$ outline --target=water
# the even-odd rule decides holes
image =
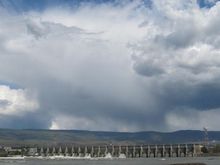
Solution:
[[[0,165],[168,165],[174,163],[185,163],[194,162],[205,163],[208,165],[220,165],[220,157],[195,157],[193,158],[167,158],[163,159],[159,158],[151,158],[123,159],[115,159],[109,160],[111,159],[99,160],[39,160],[34,159],[16,160],[0,160]]]

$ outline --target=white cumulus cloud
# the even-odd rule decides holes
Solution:
[[[38,109],[39,107],[37,100],[33,99],[35,98],[30,98],[29,92],[27,90],[23,89],[12,89],[8,86],[4,85],[0,85],[0,116],[5,115],[10,116],[21,116],[25,113],[32,112]]]

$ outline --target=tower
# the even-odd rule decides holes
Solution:
[[[209,143],[208,132],[207,128],[204,127],[203,129],[204,133],[204,143],[205,147],[208,147]]]

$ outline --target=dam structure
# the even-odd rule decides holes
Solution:
[[[58,156],[79,157],[92,157],[96,158],[101,157],[106,157],[110,155],[112,157],[118,157],[123,156],[127,158],[156,157],[191,157],[196,156],[200,153],[201,149],[201,145],[197,144],[171,144],[169,145],[138,145],[130,146],[132,145],[126,146],[115,145],[95,146],[80,146],[52,147],[44,147],[36,148],[36,153],[29,153],[29,157],[30,155],[39,156],[43,156],[47,157],[52,156]]]

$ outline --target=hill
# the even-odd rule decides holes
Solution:
[[[123,145],[132,144],[158,144],[181,143],[200,142],[204,139],[204,135],[203,131],[193,130],[185,130],[173,132],[166,132],[168,133],[160,132],[155,132],[151,131],[147,132],[137,132],[133,133],[125,132],[107,132],[91,131],[69,130],[20,130],[4,129],[0,129],[0,145],[29,145],[27,146],[46,145],[48,146],[53,145],[81,145],[85,144],[89,145],[108,144],[119,144]],[[209,131],[209,140],[213,140],[220,141],[220,131]]]

